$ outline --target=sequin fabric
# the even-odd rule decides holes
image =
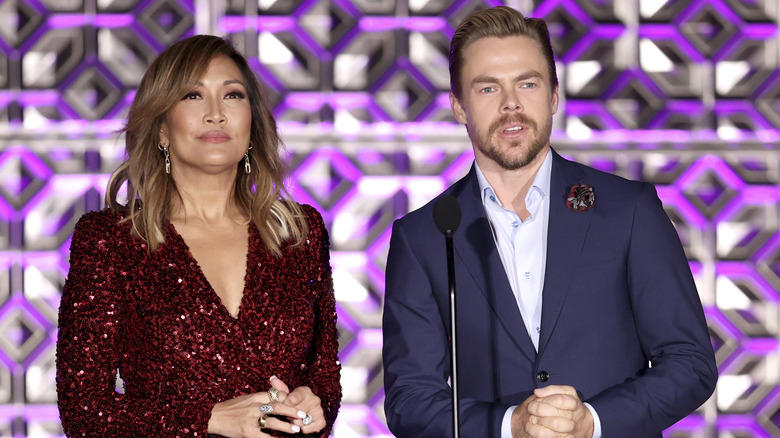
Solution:
[[[291,387],[308,386],[322,400],[327,426],[321,436],[330,435],[341,401],[335,304],[329,260],[329,239],[321,217],[312,207],[303,205],[310,229],[305,245],[295,248],[285,245],[281,259],[267,252],[254,225],[249,226],[249,247],[244,294],[237,318],[232,317],[214,292],[174,226],[168,225],[165,243],[149,255],[143,241],[131,237],[128,223],[118,224],[121,216],[107,210],[85,214],[77,223],[71,245],[71,265],[60,305],[56,363],[58,402],[63,428],[67,436],[112,437],[205,437],[213,404],[245,394],[269,390],[269,376],[276,375]],[[124,391],[115,391],[117,370],[124,381]]]

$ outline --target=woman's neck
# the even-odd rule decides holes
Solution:
[[[211,181],[210,185],[207,177],[193,184],[188,181],[175,181],[179,196],[173,196],[171,200],[171,221],[183,221],[198,220],[208,224],[217,224],[228,220],[237,223],[245,223],[248,219],[246,215],[236,203],[234,195],[234,180],[227,184],[222,181]]]

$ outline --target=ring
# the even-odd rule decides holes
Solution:
[[[259,417],[258,423],[260,428],[265,428],[266,426],[266,416],[263,415]]]
[[[264,404],[259,407],[260,412],[264,415],[267,415],[272,413],[273,411],[273,407],[269,404]]]
[[[270,402],[277,402],[279,401],[279,397],[278,396],[279,392],[276,388],[272,388],[268,390],[268,393],[270,398]]]
[[[306,415],[302,420],[302,424],[305,426],[309,425],[313,422],[313,418],[309,415]]]

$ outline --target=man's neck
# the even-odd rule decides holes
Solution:
[[[518,169],[510,170],[504,169],[494,161],[482,155],[477,155],[475,160],[504,207],[512,210],[517,213],[521,220],[527,219],[530,214],[525,206],[525,199],[550,149],[549,145],[540,152],[532,162]]]

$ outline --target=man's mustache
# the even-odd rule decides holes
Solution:
[[[516,114],[514,115],[506,115],[494,122],[490,127],[489,132],[493,132],[498,131],[502,127],[511,124],[520,124],[532,129],[537,129],[537,124],[531,119],[521,114]]]

